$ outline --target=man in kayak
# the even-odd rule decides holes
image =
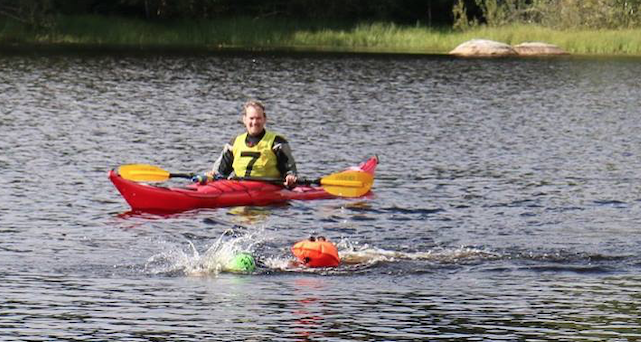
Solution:
[[[214,164],[213,170],[206,175],[213,178],[227,178],[233,174],[238,177],[284,178],[284,186],[291,187],[297,182],[297,173],[296,164],[291,152],[288,141],[284,137],[265,128],[267,120],[264,105],[258,101],[252,100],[244,103],[242,119],[247,131],[232,139],[224,148],[220,156]]]

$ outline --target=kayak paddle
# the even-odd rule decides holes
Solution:
[[[297,181],[297,183],[307,185],[314,184],[319,185],[330,194],[342,197],[359,197],[368,193],[372,186],[374,179],[373,175],[363,171],[357,170],[349,170],[337,173],[314,180],[304,180]]]
[[[357,170],[348,170],[313,180],[303,179],[298,179],[296,183],[300,185],[319,185],[330,194],[341,197],[359,197],[364,195],[371,189],[374,179],[372,175],[363,171]],[[118,173],[122,178],[139,182],[158,182],[165,181],[171,178],[192,178],[196,174],[188,173],[171,173],[165,170],[155,166],[144,164],[130,164],[118,167]],[[283,180],[279,178],[247,177],[236,177],[232,180],[261,181],[276,184],[282,184]]]
[[[159,182],[168,180],[170,178],[192,178],[195,174],[185,173],[171,173],[165,170],[155,166],[144,164],[129,164],[118,167],[118,174],[125,179],[140,182]]]
[[[320,178],[311,180],[303,178],[299,178],[295,183],[299,185],[320,185],[324,190],[333,195],[341,197],[360,197],[368,193],[372,186],[374,178],[371,174],[360,170],[347,170]],[[276,178],[252,177],[234,177],[233,180],[261,181],[276,184],[282,184],[284,179]]]

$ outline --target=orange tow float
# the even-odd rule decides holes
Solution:
[[[293,254],[306,266],[311,267],[335,267],[339,266],[341,261],[336,247],[333,243],[328,241],[324,237],[320,236],[316,238],[311,236],[309,239],[297,242],[291,249]]]

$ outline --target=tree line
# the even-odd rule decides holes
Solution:
[[[54,17],[58,15],[97,15],[131,17],[147,20],[210,19],[238,16],[261,18],[269,17],[324,20],[355,21],[371,20],[376,21],[386,21],[410,24],[418,22],[425,24],[431,23],[442,25],[452,21],[452,0],[446,0],[0,0],[0,15],[33,24],[46,17]]]
[[[256,18],[273,18],[347,22],[382,21],[400,24],[464,29],[478,25],[498,26],[513,23],[531,23],[549,27],[566,28],[580,27],[597,28],[635,28],[641,26],[641,0],[0,0],[0,16],[38,27],[47,27],[55,25],[56,17],[72,15],[92,15],[128,17],[151,21],[194,20],[212,20],[237,16]]]

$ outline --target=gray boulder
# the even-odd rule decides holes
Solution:
[[[527,56],[534,56],[557,55],[567,55],[568,53],[555,45],[542,42],[525,42],[514,46],[514,50],[520,55]]]
[[[518,54],[513,47],[507,44],[502,43],[490,40],[480,39],[474,39],[458,45],[455,49],[450,52],[451,55],[467,57],[472,57],[476,56],[489,57],[514,56]]]

